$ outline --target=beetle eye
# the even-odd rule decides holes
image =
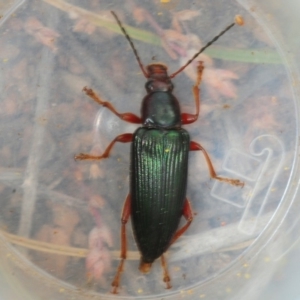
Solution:
[[[153,81],[147,81],[145,85],[146,90],[148,91],[152,91],[154,88],[152,82]]]

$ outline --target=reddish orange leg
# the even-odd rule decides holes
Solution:
[[[167,268],[167,264],[164,256],[162,253],[161,258],[161,264],[163,269],[164,275],[163,280],[166,284],[166,288],[169,289],[172,287],[170,283],[171,280],[170,279],[169,273]]]
[[[181,116],[181,121],[183,125],[186,124],[190,124],[194,122],[198,119],[200,110],[200,91],[199,87],[201,83],[204,66],[202,61],[200,61],[198,65],[197,72],[197,78],[196,83],[193,87],[193,92],[195,101],[196,109],[196,113],[194,114],[182,113]]]
[[[191,141],[190,144],[190,151],[202,151],[202,154],[203,152],[205,158],[208,165],[210,176],[211,178],[224,182],[237,186],[240,186],[243,187],[245,183],[237,179],[233,179],[221,177],[217,176],[209,156],[204,148],[199,144],[193,141]]]
[[[108,108],[110,111],[116,115],[121,119],[125,121],[130,123],[141,124],[142,122],[141,118],[131,113],[121,113],[117,112],[113,105],[110,102],[104,101],[90,88],[86,87],[84,87],[83,90],[86,94],[96,102],[101,105]]]
[[[187,230],[191,223],[193,219],[193,214],[192,209],[190,203],[186,198],[185,201],[182,214],[184,214],[183,215],[187,221],[187,223],[181,228],[176,232],[170,244],[170,245],[173,243]],[[164,274],[163,277],[163,281],[166,283],[167,287],[165,288],[169,289],[172,287],[170,283],[171,280],[168,272],[167,265],[164,255],[162,255],[161,258],[161,263],[163,270]]]
[[[125,143],[132,142],[133,136],[133,134],[129,133],[128,133],[117,136],[112,142],[111,142],[102,155],[98,156],[96,156],[88,154],[81,153],[77,155],[74,156],[75,160],[100,160],[106,158],[108,158],[110,154],[110,152],[115,143],[118,142]]]
[[[122,225],[121,226],[121,251],[120,256],[121,260],[117,269],[117,271],[113,281],[111,285],[113,286],[112,293],[117,295],[117,291],[120,284],[120,278],[124,268],[124,262],[126,258],[127,252],[127,247],[126,228],[126,224],[130,216],[131,212],[131,199],[130,194],[129,194],[126,199],[123,208],[122,216],[121,221]]]
[[[183,208],[183,212],[182,214],[187,221],[187,223],[181,228],[176,232],[170,244],[172,244],[187,230],[191,223],[193,219],[193,213],[190,202],[186,199],[185,200],[184,206]]]

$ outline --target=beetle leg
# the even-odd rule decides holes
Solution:
[[[181,228],[176,232],[170,244],[174,243],[188,228],[190,225],[193,219],[193,213],[191,205],[188,199],[185,199],[183,210],[182,216],[183,215],[187,221],[187,223]]]
[[[245,183],[237,179],[224,178],[224,177],[217,176],[209,156],[204,148],[199,144],[193,141],[191,141],[190,144],[190,151],[197,151],[201,150],[204,155],[205,158],[208,165],[210,176],[211,178],[237,186],[240,186],[243,187]]]
[[[167,264],[164,256],[162,253],[161,258],[161,263],[163,270],[164,274],[163,281],[166,283],[167,287],[165,288],[170,289],[172,287],[170,283],[171,280],[170,277],[167,267]]]
[[[125,143],[132,142],[133,136],[133,134],[131,133],[127,133],[118,136],[111,142],[102,155],[98,156],[96,156],[88,154],[81,153],[77,155],[74,156],[74,159],[77,160],[100,160],[106,158],[108,158],[110,154],[110,152],[115,143],[118,142]]]
[[[117,294],[117,290],[119,286],[120,282],[120,277],[124,267],[124,262],[126,258],[127,252],[127,247],[126,228],[126,224],[130,216],[131,212],[131,198],[130,194],[129,194],[126,199],[123,208],[121,222],[122,223],[121,228],[121,251],[120,256],[121,260],[118,267],[116,274],[112,283],[113,288],[112,292],[113,294]]]
[[[181,228],[176,232],[170,244],[170,245],[173,243],[187,230],[191,223],[193,219],[193,214],[190,202],[186,199],[185,200],[183,210],[182,215],[183,213],[183,215],[187,221],[187,223]],[[164,277],[163,280],[167,285],[167,289],[169,289],[173,286],[170,285],[170,277],[167,268],[166,260],[165,259],[163,254],[161,257],[161,262],[164,273]]]
[[[196,83],[193,87],[193,92],[195,101],[196,109],[196,113],[194,114],[182,113],[181,116],[181,120],[182,124],[190,124],[194,122],[198,119],[200,110],[200,90],[199,85],[200,87],[203,72],[204,68],[203,62],[201,61],[200,61],[197,68],[197,78]]]
[[[141,118],[131,113],[121,113],[117,112],[113,105],[109,102],[107,101],[103,101],[91,88],[85,87],[84,86],[83,90],[86,94],[96,102],[101,105],[108,108],[110,111],[116,115],[121,119],[125,121],[130,123],[141,124],[142,122]]]

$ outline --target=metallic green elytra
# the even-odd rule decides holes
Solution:
[[[183,209],[185,199],[187,183],[188,158],[190,138],[188,132],[182,128],[178,129],[165,130],[157,129],[149,129],[144,127],[137,130],[134,134],[131,156],[131,211],[133,230],[138,247],[142,255],[141,261],[147,263],[151,263],[166,251],[179,224]]]

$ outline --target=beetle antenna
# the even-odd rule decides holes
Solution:
[[[114,11],[111,11],[112,14],[116,20],[121,30],[130,44],[131,47],[137,60],[140,67],[145,77],[148,78],[149,76],[147,72],[146,72],[144,67],[138,54],[137,50],[136,50],[134,45],[130,37],[126,31],[118,17]]]
[[[179,70],[169,76],[171,78],[173,78],[181,72],[191,63],[204,51],[211,45],[215,42],[223,35],[233,27],[236,23],[239,25],[243,25],[244,23],[243,18],[239,15],[235,17],[235,23],[233,23],[228,26],[216,36],[209,42],[203,47],[189,60],[188,60],[186,64],[182,66]]]

